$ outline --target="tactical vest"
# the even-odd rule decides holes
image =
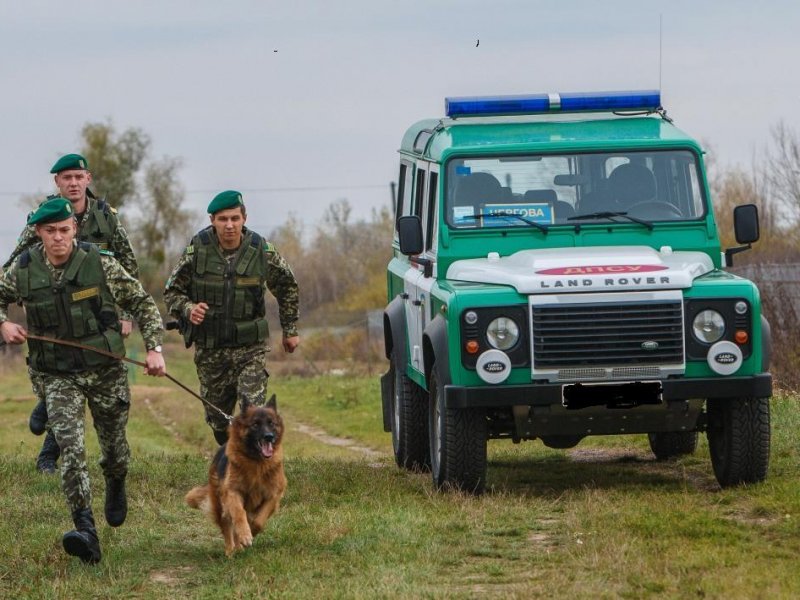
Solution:
[[[118,226],[118,221],[116,216],[108,203],[105,200],[101,199],[96,201],[84,216],[77,236],[79,240],[90,243],[104,250],[111,250],[111,246],[115,232]]]
[[[79,241],[83,241],[91,244],[102,250],[111,250],[111,245],[119,222],[114,209],[103,199],[99,199],[87,188],[87,208],[93,199],[94,203],[83,217],[79,226],[77,237]],[[47,201],[60,196],[57,195],[49,195]]]
[[[113,298],[106,284],[99,251],[89,244],[79,243],[66,264],[60,281],[56,281],[45,263],[41,248],[27,249],[21,254],[17,274],[17,286],[26,310],[28,329],[32,334],[73,341],[119,355],[124,355],[125,350]],[[28,339],[30,366],[39,371],[63,373],[78,372],[118,362],[112,358],[86,350]]]
[[[224,257],[214,235],[212,226],[200,231],[192,240],[193,254],[193,271],[189,293],[193,303],[206,302],[209,307],[202,324],[196,326],[189,323],[184,332],[186,344],[196,343],[199,347],[214,348],[252,345],[267,339],[268,332],[263,289],[267,274],[267,264],[261,236],[245,228],[242,242],[234,258],[229,261]]]

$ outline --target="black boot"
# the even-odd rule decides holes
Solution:
[[[125,475],[118,477],[106,477],[105,504],[104,510],[107,523],[113,527],[117,527],[123,524],[127,515],[127,502],[125,484]]]
[[[219,445],[224,445],[228,440],[228,435],[227,431],[222,431],[212,430],[214,435],[215,439]]]
[[[84,563],[91,564],[97,564],[101,559],[101,551],[91,508],[84,508],[73,511],[72,516],[75,525],[75,529],[64,534],[62,541],[64,549],[69,555],[76,556],[81,559]]]
[[[37,458],[36,465],[37,470],[42,473],[53,474],[56,472],[56,462],[60,455],[60,449],[52,431],[48,431],[47,435],[45,436],[41,450]]]
[[[30,431],[35,435],[42,435],[45,431],[48,418],[46,404],[44,400],[40,400],[34,408],[30,416],[29,423]]]

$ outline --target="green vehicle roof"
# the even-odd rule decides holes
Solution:
[[[450,154],[493,154],[497,153],[579,151],[647,148],[658,147],[690,147],[702,152],[697,142],[666,120],[659,116],[622,116],[609,113],[573,113],[567,114],[520,117],[494,117],[423,120],[411,126],[404,135],[400,152],[442,163]]]

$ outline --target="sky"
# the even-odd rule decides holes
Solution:
[[[152,158],[179,157],[187,207],[197,210],[199,227],[208,203],[219,190],[240,189],[248,207],[248,225],[266,235],[294,213],[311,231],[332,201],[348,199],[355,218],[368,218],[372,209],[391,205],[390,182],[396,178],[399,143],[406,128],[420,119],[443,116],[444,97],[455,96],[661,88],[663,104],[676,125],[711,148],[719,165],[748,167],[769,142],[771,129],[781,121],[800,133],[800,1],[775,0],[768,3],[734,0],[653,2],[609,0],[459,0],[342,0],[338,1],[202,0],[73,0],[69,2],[0,0],[0,163],[3,172],[0,199],[7,209],[0,227],[0,255],[10,254],[27,214],[17,201],[22,194],[52,192],[51,166],[61,154],[79,151],[79,132],[84,123],[110,121],[118,131],[139,127],[152,138]]]

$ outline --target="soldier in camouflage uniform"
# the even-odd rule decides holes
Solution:
[[[92,180],[87,161],[80,154],[68,154],[57,160],[50,171],[61,196],[72,202],[78,225],[78,239],[96,245],[99,249],[111,251],[126,271],[136,279],[139,275],[138,265],[126,232],[119,221],[116,210],[104,200],[96,198],[88,187]],[[47,423],[46,403],[40,374],[29,366],[29,373],[33,391],[38,401],[31,415],[29,428],[36,436],[45,432]],[[57,460],[60,452],[52,432],[48,431],[36,461],[37,469],[45,473],[55,473]],[[40,241],[33,225],[28,225],[23,231],[13,252],[2,268],[6,270],[23,251]],[[128,337],[132,327],[132,316],[122,311],[120,317],[123,337]]]
[[[105,518],[112,527],[120,526],[128,515],[125,482],[130,455],[125,433],[130,402],[126,367],[120,360],[91,351],[40,340],[28,339],[29,334],[75,342],[121,356],[125,351],[116,305],[135,315],[147,349],[145,371],[150,375],[165,375],[165,364],[161,354],[162,322],[155,303],[138,282],[106,251],[76,240],[77,229],[72,202],[63,198],[56,198],[43,203],[29,219],[43,242],[24,251],[0,277],[0,332],[7,343],[20,344],[27,340],[30,364],[40,375],[47,403],[50,427],[62,452],[61,483],[76,528],[62,537],[65,551],[87,563],[99,562],[101,555],[91,504],[91,492],[85,455],[85,402],[91,411],[102,455],[101,464],[106,483]],[[27,328],[8,321],[7,308],[11,302],[21,302],[26,310]]]
[[[240,193],[231,190],[217,194],[208,207],[211,225],[194,236],[169,277],[164,294],[168,311],[179,320],[187,347],[193,343],[197,346],[194,358],[204,400],[228,414],[232,415],[238,398],[242,410],[247,404],[264,405],[268,374],[265,369],[268,331],[263,294],[267,288],[278,299],[280,320],[283,332],[282,345],[286,352],[293,352],[300,342],[295,322],[298,318],[298,286],[290,267],[271,244],[245,226],[246,210]],[[205,416],[219,445],[226,443],[228,421],[221,413],[205,404]]]

